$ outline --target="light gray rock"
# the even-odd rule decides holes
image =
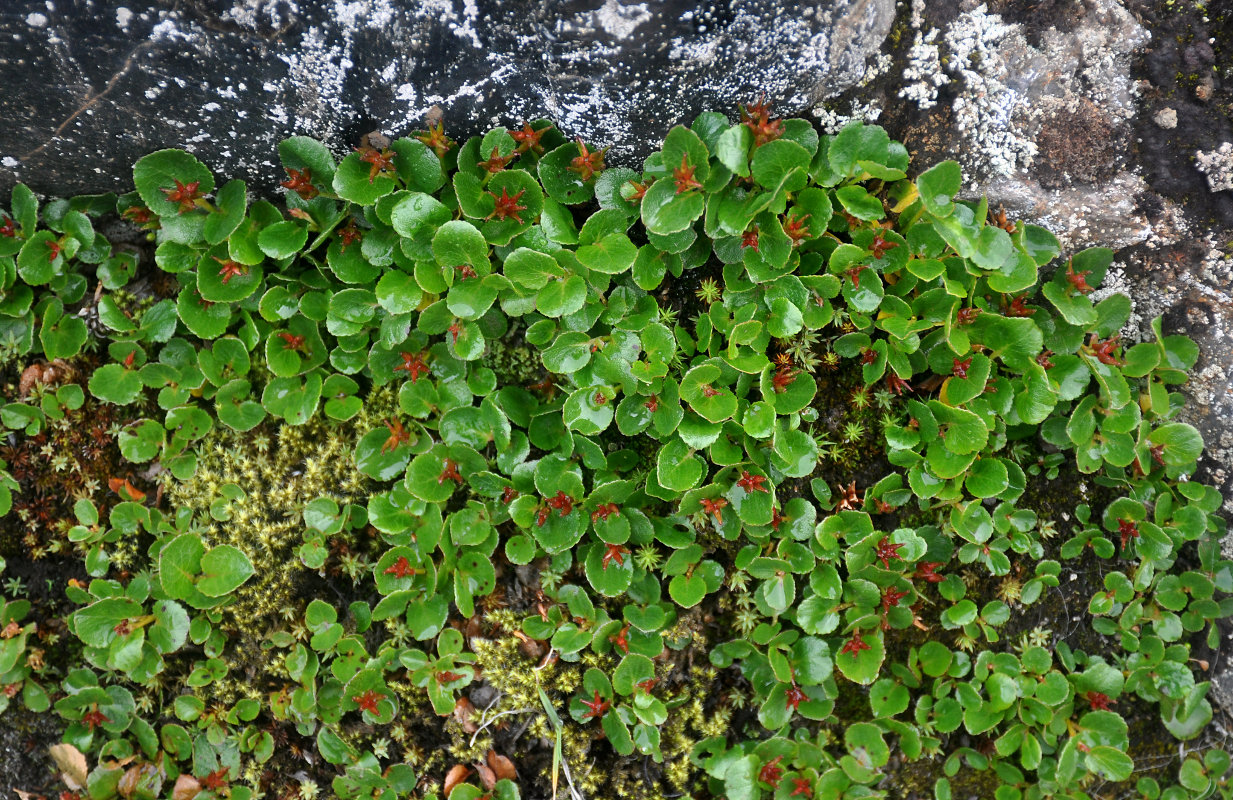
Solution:
[[[273,161],[277,141],[292,133],[315,136],[344,151],[373,129],[393,136],[424,126],[424,120],[443,115],[446,129],[456,138],[541,117],[553,118],[565,133],[611,149],[609,163],[638,163],[673,125],[689,122],[704,109],[735,113],[738,105],[764,94],[779,114],[792,114],[856,82],[867,56],[877,51],[895,18],[893,0],[852,0],[800,5],[779,0],[751,0],[737,4],[683,0],[549,0],[533,3],[520,0],[215,0],[153,9],[123,0],[79,0],[50,7],[41,0],[9,0],[0,11],[0,73],[6,77],[0,100],[0,197],[16,179],[58,194],[128,189],[131,163],[148,151],[171,146],[190,149],[220,174],[247,179],[257,189],[269,189],[281,176]]]

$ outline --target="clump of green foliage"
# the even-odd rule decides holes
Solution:
[[[69,721],[63,741],[98,765],[69,780],[95,797],[249,798],[285,789],[295,751],[319,767],[297,790],[311,798],[325,779],[336,797],[518,798],[521,789],[591,797],[875,797],[907,793],[912,764],[931,765],[924,791],[1018,798],[1231,796],[1228,755],[1213,747],[1137,780],[1130,726],[1148,716],[1177,741],[1196,740],[1213,715],[1192,648],[1214,647],[1233,592],[1233,564],[1220,558],[1219,493],[1191,479],[1203,446],[1198,431],[1176,419],[1196,347],[1152,322],[1153,339],[1124,348],[1118,337],[1131,312],[1126,296],[1090,301],[1114,256],[1102,247],[1066,255],[1048,230],[990,215],[985,201],[960,201],[960,167],[947,161],[910,178],[908,152],[878,127],[853,123],[832,137],[750,105],[737,124],[714,112],[673,130],[639,170],[604,165],[604,154],[540,121],[453,143],[440,128],[336,157],[305,136],[283,141],[285,205],[250,199],[242,180],[218,185],[208,168],[183,150],[156,151],[134,166],[135,193],[47,203],[18,185],[0,233],[0,323],[9,366],[107,352],[85,381],[93,398],[135,412],[115,437],[123,457],[158,477],[163,492],[139,496],[125,485],[105,518],[83,497],[68,536],[92,581],[67,586],[80,660],[37,677],[22,602],[0,605],[0,687]],[[1062,569],[1083,571],[1084,635],[1071,643],[1012,619],[1056,590]],[[109,245],[93,222],[115,212],[149,232],[156,269]],[[52,410],[12,399],[0,418],[19,437]],[[1039,501],[1063,467],[1097,485]],[[18,482],[3,474],[0,502],[7,513]]]

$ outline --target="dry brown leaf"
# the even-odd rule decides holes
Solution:
[[[484,764],[476,762],[475,767],[482,784],[485,790],[491,790],[495,787],[497,780],[494,771]]]
[[[85,756],[73,745],[62,743],[50,746],[49,752],[61,772],[61,776],[70,790],[76,791],[85,788],[87,782],[88,768]]]
[[[472,720],[476,710],[474,706],[467,697],[463,696],[457,700],[453,713],[455,718],[466,733],[475,733],[479,728]]]
[[[465,780],[471,772],[470,768],[462,764],[457,764],[450,769],[445,778],[443,785],[443,793],[447,798],[454,788]]]
[[[498,779],[509,779],[514,780],[517,776],[517,771],[513,762],[508,758],[490,749],[487,754],[487,761],[488,765],[496,775]]]
[[[18,789],[13,789],[13,790],[20,800],[45,800],[45,796],[41,795],[37,795]]]
[[[145,493],[134,487],[128,480],[115,477],[110,477],[108,483],[110,489],[118,494],[124,499],[140,503],[146,498]]]
[[[195,777],[182,773],[177,779],[174,787],[172,796],[173,800],[192,800],[201,790],[201,786],[199,782]]]

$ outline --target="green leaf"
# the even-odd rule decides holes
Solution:
[[[248,580],[255,572],[255,567],[244,552],[231,545],[219,545],[208,550],[201,558],[201,577],[196,584],[196,588],[207,597],[220,597],[228,594]]]
[[[935,165],[918,176],[916,182],[921,201],[927,211],[938,217],[946,217],[952,214],[955,207],[952,199],[961,190],[962,176],[959,164],[954,161],[944,161]]]
[[[150,153],[137,161],[133,169],[134,184],[144,204],[156,214],[162,217],[173,217],[181,213],[179,203],[169,200],[165,190],[174,192],[177,188],[176,181],[185,186],[197,183],[196,192],[203,196],[214,190],[214,179],[208,168],[189,153],[176,149],[166,149]]]
[[[706,200],[705,196],[696,190],[678,194],[674,183],[666,178],[662,178],[654,183],[646,192],[641,202],[641,218],[648,232],[660,235],[666,235],[685,230],[704,213]]]
[[[234,179],[229,181],[219,190],[215,202],[218,211],[211,212],[204,222],[203,233],[207,244],[215,245],[226,240],[239,226],[243,220],[247,207],[246,185],[242,180]]]
[[[269,258],[282,259],[296,254],[303,249],[307,241],[308,232],[306,227],[298,222],[289,220],[277,222],[262,229],[258,237],[258,246]]]
[[[119,405],[126,405],[135,401],[142,390],[142,383],[138,372],[121,364],[112,363],[99,368],[91,375],[88,385],[92,395],[107,402]]]
[[[332,186],[336,194],[343,199],[361,206],[373,205],[380,198],[394,191],[396,184],[392,176],[381,172],[371,176],[371,164],[361,161],[361,153],[353,152],[346,156],[338,166],[332,180]]]
[[[466,264],[472,266],[480,276],[487,275],[492,271],[488,256],[489,246],[483,235],[471,223],[461,220],[455,220],[446,223],[438,229],[432,240],[432,249],[435,260],[441,267],[455,267]]]
[[[587,202],[594,197],[594,180],[583,181],[579,173],[570,169],[573,159],[581,154],[575,142],[569,142],[547,153],[540,159],[537,170],[545,191],[553,200],[568,205],[574,205]]]

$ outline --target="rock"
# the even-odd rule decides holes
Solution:
[[[1169,107],[1165,107],[1160,110],[1153,116],[1153,120],[1160,128],[1170,130],[1176,128],[1178,120],[1177,110]]]
[[[808,8],[780,0],[751,0],[738,6],[695,0],[632,3],[615,0],[331,0],[311,3],[276,0],[208,0],[137,11],[123,0],[96,0],[90,13],[54,10],[42,0],[10,0],[0,12],[0,68],[6,76],[0,114],[8,123],[0,133],[0,198],[17,179],[41,191],[63,194],[129,189],[132,162],[151,150],[174,146],[189,149],[221,175],[245,178],[258,189],[270,189],[281,176],[274,162],[277,141],[290,134],[315,135],[342,152],[373,128],[394,136],[416,129],[435,108],[455,138],[529,118],[550,117],[568,134],[611,148],[610,163],[637,164],[675,123],[689,123],[703,109],[736,113],[738,104],[765,94],[778,113],[788,116],[855,82],[891,27],[895,11],[893,0],[842,0]]]
[[[1209,151],[1195,151],[1195,158],[1196,166],[1206,177],[1209,187],[1212,192],[1224,191],[1233,189],[1233,143],[1223,142],[1219,147]]]

